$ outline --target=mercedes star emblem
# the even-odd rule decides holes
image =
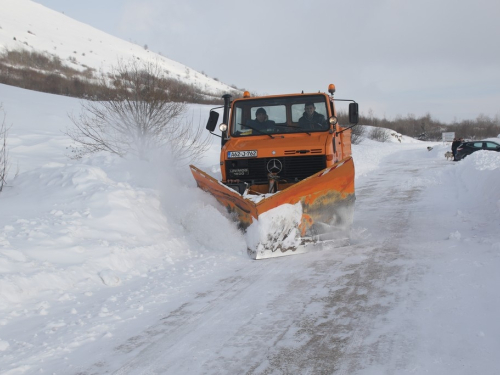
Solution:
[[[267,168],[268,172],[273,173],[277,173],[281,172],[282,168],[282,163],[277,159],[271,159],[267,164]]]

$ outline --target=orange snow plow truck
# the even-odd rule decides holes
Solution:
[[[242,229],[246,231],[248,253],[253,260],[294,254],[309,251],[310,247],[319,243],[333,242],[335,246],[345,246],[348,242],[353,216],[355,198],[354,183],[355,172],[351,151],[351,128],[358,123],[358,105],[354,100],[334,99],[335,86],[331,84],[328,89],[329,93],[308,93],[251,97],[246,91],[243,98],[232,100],[230,95],[224,95],[223,118],[219,128],[221,132],[221,148],[220,161],[222,180],[217,180],[191,164],[190,168],[198,186],[211,194],[236,217]],[[349,102],[349,126],[344,127],[338,124],[336,105],[338,101]],[[213,135],[219,121],[219,113],[213,108],[206,127]]]

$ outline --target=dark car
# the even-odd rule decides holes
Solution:
[[[456,153],[455,160],[461,160],[472,153],[476,151],[483,150],[495,151],[500,152],[500,138],[488,138],[488,139],[476,141],[465,142],[458,146]]]

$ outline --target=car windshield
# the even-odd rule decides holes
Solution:
[[[248,100],[240,100],[233,105],[231,135],[237,137],[241,137],[255,135],[268,135],[288,133],[306,133],[327,131],[329,128],[328,121],[327,100],[324,95],[306,96],[293,96],[282,98],[275,98]]]

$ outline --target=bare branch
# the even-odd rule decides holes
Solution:
[[[5,113],[3,109],[3,106],[0,102],[0,111],[2,118],[0,122],[0,193],[3,189],[3,188],[7,183],[7,177],[9,169],[9,162],[7,146],[7,139],[8,129],[6,125],[5,119],[6,117]]]
[[[176,161],[197,159],[206,151],[209,145],[208,135],[202,136],[202,127],[194,128],[193,122],[184,118],[186,107],[185,103],[170,101],[171,82],[156,61],[141,63],[136,60],[125,62],[121,59],[109,75],[101,74],[100,81],[103,92],[115,92],[107,101],[87,101],[82,104],[83,111],[79,116],[69,115],[75,127],[65,133],[76,143],[71,149],[74,158],[100,151],[106,151],[122,156],[132,154],[144,159],[153,149],[168,148]]]

